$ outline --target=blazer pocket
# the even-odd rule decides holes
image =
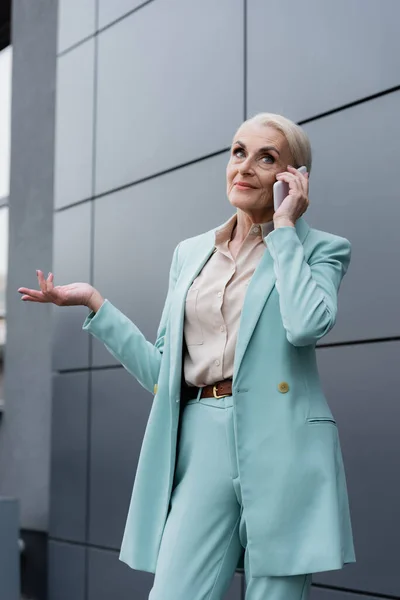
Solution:
[[[202,345],[204,342],[202,326],[198,314],[197,304],[199,288],[189,288],[186,298],[186,307],[185,307],[188,319],[188,324],[185,328],[185,339],[187,346],[198,345]]]
[[[337,426],[337,424],[336,420],[332,417],[326,416],[322,416],[324,417],[308,417],[306,420],[308,424],[332,424],[336,426]]]

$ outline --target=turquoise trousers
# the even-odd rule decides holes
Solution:
[[[197,397],[183,405],[176,465],[170,507],[162,537],[153,585],[148,600],[222,600],[231,583],[240,556],[244,550],[244,558],[246,589],[246,600],[308,600],[313,574],[272,577],[268,576],[253,578],[250,571],[246,547],[247,543],[246,524],[242,509],[240,481],[237,464],[233,412],[233,397],[199,399],[201,388],[199,388]]]

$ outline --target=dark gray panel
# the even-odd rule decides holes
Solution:
[[[342,590],[338,590],[312,586],[310,596],[310,600],[366,600],[370,599],[373,600],[378,597],[369,595],[353,593],[354,592],[347,592]]]
[[[85,548],[81,546],[75,545],[65,544],[53,541],[49,541],[48,549],[49,553],[48,586],[48,600],[86,600],[84,588],[85,582]]]
[[[399,368],[400,342],[381,343],[327,348],[320,348],[317,353],[319,370],[328,401],[338,423],[349,494],[356,556],[356,564],[345,565],[344,569],[313,574],[313,582],[362,591],[397,596],[400,589],[400,576],[398,566],[398,533],[400,529],[400,517],[398,509],[400,502],[400,484],[397,475],[400,469],[400,451],[399,432],[400,412],[399,393],[400,383]]]
[[[315,158],[310,180],[310,207],[305,217],[312,226],[348,237],[353,247],[352,260],[342,285],[339,298],[340,305],[337,323],[331,333],[324,338],[323,342],[369,339],[400,335],[400,321],[398,317],[398,308],[400,304],[400,288],[398,274],[398,253],[400,210],[398,185],[393,174],[397,172],[400,152],[400,91],[352,108],[311,123],[305,126],[313,146]]]
[[[230,587],[228,591],[224,597],[224,600],[244,600],[244,596],[242,595],[243,583],[243,577],[242,573],[235,573],[235,574]]]
[[[88,410],[88,372],[57,375],[53,378],[52,434],[51,455],[50,533],[52,537],[81,542],[85,542],[86,520],[87,465],[87,432]]]
[[[58,59],[57,84],[55,167],[55,207],[59,208],[80,200],[90,197],[92,193],[92,168],[93,108],[94,78],[94,39],[90,39]]]
[[[113,0],[111,3],[110,0],[99,0],[99,29],[108,25],[108,24],[121,17],[130,11],[144,4],[144,0]]]
[[[58,52],[63,51],[88,36],[94,34],[95,29],[96,7],[96,0],[58,0]]]
[[[174,248],[180,240],[199,234],[225,221],[235,210],[230,204],[226,194],[225,169],[230,154],[225,153],[134,186],[95,201],[94,286],[106,297],[133,320],[149,340],[155,341],[156,332],[165,300],[168,284],[168,275]],[[93,361],[96,366],[117,363],[99,340],[93,339]]]
[[[151,397],[124,368],[92,372],[92,415],[91,430],[89,543],[114,548],[120,547],[141,445],[151,406]]]
[[[243,0],[207,0],[195,3],[184,0],[165,0],[161,2],[152,2],[100,34],[99,41],[96,154],[96,193],[103,192],[167,169],[219,150],[229,145],[235,130],[243,119]]]
[[[76,282],[90,282],[91,213],[91,203],[88,202],[54,214],[53,255],[54,285],[64,285]],[[63,307],[53,306],[53,361],[52,366],[54,370],[81,368],[87,367],[89,363],[89,350],[90,336],[82,331],[82,323],[89,311],[85,306],[70,306]]]
[[[387,0],[381,3],[374,0],[337,0],[333,2],[321,2],[317,0],[308,0],[306,4],[285,0],[270,3],[263,0],[248,0],[247,109],[249,117],[260,110],[280,113],[296,121],[308,118],[350,102],[400,84],[400,42],[397,25],[400,20],[400,5],[398,0]]]
[[[0,496],[0,529],[1,533],[0,554],[0,598],[10,600],[18,600],[20,597],[20,557],[18,547],[18,539],[20,534],[19,527],[19,501],[15,498],[5,498]]]
[[[88,595],[87,600],[130,600],[147,600],[151,588],[153,583],[154,575],[146,572],[137,571],[130,568],[118,559],[118,553],[94,549],[89,549],[88,577]]]

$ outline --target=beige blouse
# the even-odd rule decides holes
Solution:
[[[214,252],[188,290],[185,305],[184,336],[186,344],[184,358],[184,377],[187,385],[202,387],[233,376],[234,355],[242,307],[248,284],[266,247],[265,238],[274,228],[273,221],[252,226],[239,250],[235,259],[231,255],[228,244],[237,221],[237,212],[230,219],[216,230]]]

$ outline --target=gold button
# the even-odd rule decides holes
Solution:
[[[158,389],[158,385],[157,382],[154,386],[154,394],[157,394]]]
[[[289,391],[289,386],[287,382],[282,382],[278,384],[278,389],[281,393],[285,393]]]

